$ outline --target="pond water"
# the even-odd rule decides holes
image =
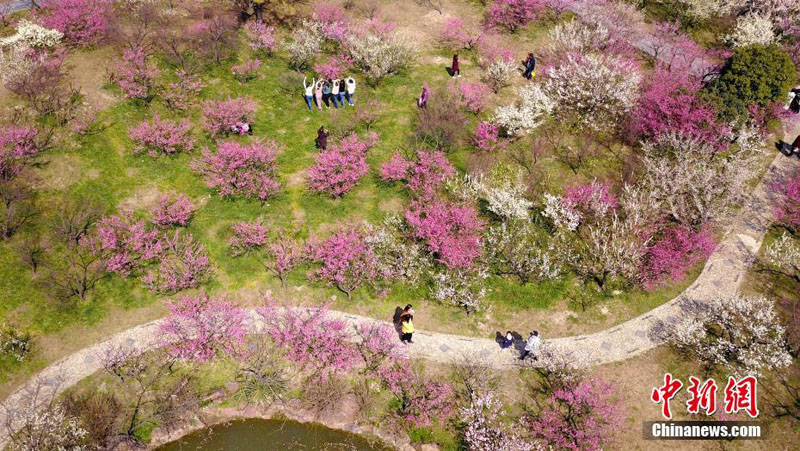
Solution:
[[[292,451],[388,451],[392,449],[361,436],[343,431],[328,428],[319,424],[303,423],[287,420],[246,419],[233,421],[193,432],[180,439],[157,448],[157,451],[187,451],[191,450],[214,451],[262,451],[267,450]]]

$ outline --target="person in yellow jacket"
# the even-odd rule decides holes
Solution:
[[[412,336],[415,330],[413,324],[413,315],[408,315],[403,317],[401,325],[401,329],[402,333],[401,340],[404,344],[413,343]]]

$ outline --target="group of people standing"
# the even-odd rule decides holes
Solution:
[[[332,103],[334,108],[345,107],[347,102],[350,106],[354,106],[357,83],[353,77],[348,77],[341,79],[319,79],[313,78],[310,84],[307,83],[307,77],[304,77],[303,83],[304,91],[304,99],[309,110],[313,110],[315,104],[318,110],[322,110],[324,106],[329,109]]]

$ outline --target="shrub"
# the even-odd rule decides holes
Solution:
[[[205,177],[207,185],[216,189],[223,196],[239,195],[260,200],[262,204],[268,199],[278,193],[280,186],[277,180],[277,167],[275,162],[278,146],[273,140],[265,143],[257,143],[249,145],[242,145],[235,142],[224,142],[220,144],[215,152],[205,149],[201,161],[196,166]]]
[[[316,163],[308,170],[308,185],[311,190],[328,194],[332,197],[340,197],[355,187],[359,180],[369,172],[369,168],[366,162],[367,151],[377,142],[377,135],[373,134],[365,140],[360,140],[354,132],[328,147],[329,148],[318,155]]]
[[[151,211],[153,218],[152,220],[154,224],[162,226],[186,226],[194,213],[195,207],[187,196],[181,194],[176,197],[165,195],[160,198],[158,203]]]
[[[224,136],[234,133],[238,130],[241,123],[245,123],[249,125],[252,122],[256,108],[256,103],[250,99],[244,98],[229,98],[228,100],[220,101],[214,101],[210,100],[206,101],[203,108],[204,126],[206,130],[210,133],[212,137]]]
[[[457,147],[464,136],[468,121],[467,117],[458,107],[459,99],[448,90],[440,89],[432,92],[426,108],[417,108],[417,122],[416,135],[419,140],[438,150],[448,151]]]
[[[0,356],[6,356],[10,357],[16,361],[21,362],[27,359],[32,350],[32,335],[28,332],[21,332],[20,330],[3,325],[0,329]]]
[[[111,1],[105,0],[47,0],[41,6],[43,12],[40,18],[41,22],[45,27],[60,31],[68,41],[76,45],[85,46],[96,43],[106,35],[113,12]]]
[[[783,52],[775,45],[766,46],[753,45],[737,49],[721,70],[719,78],[709,85],[708,94],[723,120],[745,120],[748,116],[748,107],[754,104],[764,107],[775,101],[783,101],[788,91],[796,82],[796,72],[790,56]]]
[[[162,119],[156,112],[151,121],[145,121],[130,130],[129,135],[137,145],[133,152],[137,153],[146,152],[151,156],[168,155],[180,152],[188,152],[192,150],[195,142],[191,135],[191,122],[187,119],[179,123],[166,119]]]

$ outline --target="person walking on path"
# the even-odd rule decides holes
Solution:
[[[539,346],[541,342],[538,331],[535,330],[531,332],[529,337],[519,359],[524,361],[529,355],[533,354],[534,361],[537,359],[536,355]]]
[[[451,69],[453,78],[460,77],[461,77],[460,69],[459,64],[458,54],[454,54],[452,61]]]
[[[326,80],[323,84],[322,92],[323,96],[323,101],[327,109],[331,108],[330,107],[331,87],[330,85]]]
[[[426,108],[427,104],[428,96],[428,89],[427,85],[423,85],[422,92],[417,102],[419,108]]]
[[[322,126],[318,129],[316,143],[317,148],[321,151],[327,151],[327,144],[328,132],[324,128],[324,126]]]
[[[322,103],[324,80],[320,80],[316,82],[315,87],[315,92],[314,90],[316,103],[319,110],[322,110]]]
[[[413,334],[415,331],[413,324],[413,315],[410,314],[403,317],[401,321],[401,328],[402,334],[401,339],[402,343],[407,344],[414,343],[412,339]]]
[[[338,80],[333,80],[332,82],[331,97],[332,100],[335,108],[338,108],[339,106],[338,102],[340,94],[340,81]]]
[[[350,106],[354,106],[354,100],[356,89],[356,80],[352,77],[348,77],[344,79],[345,86],[345,90],[346,98]]]
[[[309,110],[313,110],[312,103],[313,96],[313,92],[316,82],[316,78],[312,79],[311,84],[307,84],[307,77],[304,76],[303,82],[304,90],[304,96],[307,106]]]
[[[530,80],[533,78],[535,69],[536,61],[535,57],[532,53],[528,53],[528,54],[523,64],[525,68],[525,71],[523,75],[526,79]]]

